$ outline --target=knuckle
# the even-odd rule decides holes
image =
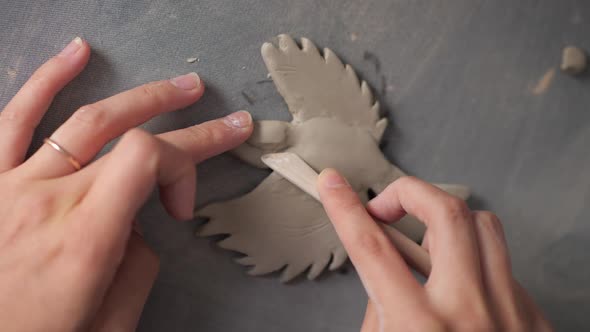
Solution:
[[[325,193],[330,192],[331,194],[323,196],[324,200],[336,209],[348,214],[353,213],[357,215],[362,215],[365,210],[361,200],[362,199],[357,192],[356,193],[347,180],[340,175],[342,178],[342,182],[338,182],[333,185],[328,185],[327,181],[323,181],[324,185],[320,186],[318,189]]]
[[[332,195],[329,195],[327,199],[332,201],[336,209],[344,212],[350,214],[358,215],[362,213],[362,209],[364,209],[361,204],[357,197],[350,194],[350,187],[344,187],[342,188],[337,188],[333,189]]]
[[[477,213],[478,220],[481,220],[491,222],[498,219],[496,215],[489,211],[477,211],[476,215]]]
[[[51,58],[42,65],[36,72],[40,74],[45,76],[49,73],[59,73],[54,70],[58,69],[60,73],[61,71],[62,73],[63,68],[67,66],[71,65],[71,63],[62,57],[56,55]]]
[[[191,139],[196,143],[204,145],[213,145],[213,146],[221,144],[223,141],[223,135],[220,131],[210,128],[210,126],[198,125],[187,128],[187,132]]]
[[[470,215],[469,209],[464,201],[456,197],[449,195],[445,200],[443,204],[442,210],[442,214],[448,221],[453,222],[461,222],[469,219]]]
[[[35,90],[37,94],[38,93],[47,89],[51,86],[51,81],[44,72],[44,71],[40,69],[36,71],[35,71],[28,81],[26,83],[26,88],[33,90]]]
[[[164,102],[164,86],[160,80],[156,82],[151,82],[138,87],[138,91],[140,98],[144,98],[149,100],[153,104],[157,106],[155,107],[163,106]]]
[[[141,149],[145,149],[149,152],[153,152],[157,149],[157,145],[154,138],[149,134],[140,129],[135,128],[126,132],[121,141],[121,144],[130,146]]]
[[[26,119],[14,108],[6,108],[6,109],[0,112],[0,124],[5,124],[13,126],[19,126],[19,127],[26,124]]]
[[[352,244],[358,251],[370,257],[377,258],[384,256],[390,249],[388,240],[385,235],[379,232],[380,233],[362,233],[358,235],[353,239]]]
[[[503,227],[501,222],[498,217],[494,214],[490,212],[487,211],[477,212],[477,221],[484,226],[485,229],[493,232],[497,234],[503,234]]]
[[[125,133],[121,140],[120,144],[123,148],[127,149],[132,153],[135,158],[144,160],[151,159],[155,156],[159,156],[161,152],[160,146],[158,140],[150,134],[140,129],[134,128]]]
[[[91,104],[84,106],[80,108],[72,115],[72,119],[78,123],[85,126],[90,127],[94,130],[100,130],[105,128],[108,124],[107,111],[106,113],[100,102]]]
[[[23,90],[28,94],[32,95],[32,97],[37,98],[49,100],[55,95],[60,87],[56,79],[55,75],[49,75],[45,69],[47,67],[42,67],[33,73],[29,80],[24,84]]]

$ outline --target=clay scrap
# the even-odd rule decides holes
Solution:
[[[575,75],[582,73],[586,69],[587,65],[587,58],[585,52],[581,49],[577,47],[573,46],[568,46],[563,49],[562,54],[561,70],[565,72],[570,74]]]
[[[405,173],[387,160],[378,147],[388,123],[387,119],[380,116],[378,104],[365,81],[360,81],[351,65],[344,65],[330,49],[318,50],[310,40],[302,37],[299,46],[289,35],[279,35],[275,44],[265,43],[261,49],[262,57],[278,91],[284,99],[293,118],[291,122],[275,121],[257,121],[251,139],[232,152],[240,159],[258,168],[266,168],[260,159],[263,154],[278,152],[294,152],[318,172],[327,167],[336,168],[345,176],[364,202],[368,200],[369,189],[378,194],[390,183]],[[340,267],[348,257],[320,203],[279,175],[273,172],[248,194],[229,201],[213,203],[197,211],[195,215],[209,219],[197,232],[201,236],[224,234],[229,236],[218,243],[220,247],[244,254],[235,262],[252,267],[248,274],[261,275],[282,270],[281,280],[286,282],[305,272],[310,280],[318,277],[326,268],[334,270]],[[419,241],[425,232],[424,225],[410,215],[395,224],[396,228],[414,240]],[[465,186],[442,184],[441,188],[464,199],[470,194]]]

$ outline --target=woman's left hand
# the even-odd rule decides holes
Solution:
[[[252,133],[252,120],[248,112],[240,112],[195,126],[155,136],[133,128],[159,114],[185,107],[197,101],[204,93],[204,85],[197,75],[193,73],[168,80],[153,82],[80,108],[50,137],[57,145],[44,144],[32,157],[24,159],[35,129],[57,93],[84,69],[90,55],[88,43],[76,38],[59,54],[40,67],[0,114],[0,259],[0,320],[3,330],[13,331],[134,330],[145,301],[157,274],[159,260],[142,239],[131,231],[136,214],[157,184],[160,188],[160,198],[171,215],[178,219],[192,219],[195,193],[195,164],[239,145]],[[96,161],[92,161],[105,144],[122,135],[122,139],[111,152]],[[76,162],[83,167],[76,172]]]

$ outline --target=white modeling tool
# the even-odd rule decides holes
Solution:
[[[262,162],[289,181],[320,202],[319,194],[316,188],[318,174],[295,153],[285,152],[281,153],[266,154],[262,156]],[[393,227],[381,221],[377,220],[394,245],[398,250],[406,262],[417,271],[426,277],[428,277],[431,271],[431,263],[429,255],[426,250]]]

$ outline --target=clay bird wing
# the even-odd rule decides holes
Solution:
[[[380,141],[388,123],[387,119],[379,117],[379,104],[375,99],[366,81],[360,82],[353,68],[349,65],[343,65],[339,58],[329,49],[325,48],[322,55],[309,39],[301,37],[301,47],[288,35],[282,34],[277,37],[276,46],[269,42],[263,44],[261,51],[263,59],[277,89],[287,104],[293,119],[291,123],[279,121],[255,121],[254,133],[248,141],[232,151],[237,157],[254,166],[261,168],[267,168],[259,159],[263,154],[283,151],[288,148],[288,136],[292,126],[316,117],[329,117],[357,127],[364,127],[373,136],[376,142]]]
[[[327,117],[336,118],[351,125],[362,126],[373,131],[379,121],[379,104],[375,101],[366,81],[360,82],[353,68],[349,65],[343,65],[337,56],[329,49],[325,48],[322,55],[309,39],[301,38],[301,47],[288,35],[283,34],[278,36],[278,47],[268,42],[263,44],[261,51],[263,59],[278,91],[285,100],[292,115],[294,124],[318,117]],[[381,123],[379,127],[385,128],[386,123]]]
[[[197,212],[197,216],[210,219],[198,231],[197,235],[206,236],[225,234],[230,235],[218,243],[220,247],[241,253],[246,256],[236,259],[237,263],[253,267],[247,272],[251,275],[262,275],[283,269],[280,281],[286,282],[306,271],[308,279],[314,279],[328,266],[331,271],[339,267],[347,260],[347,255],[322,207],[317,201],[276,173],[273,173],[251,192],[233,200],[211,204]]]

